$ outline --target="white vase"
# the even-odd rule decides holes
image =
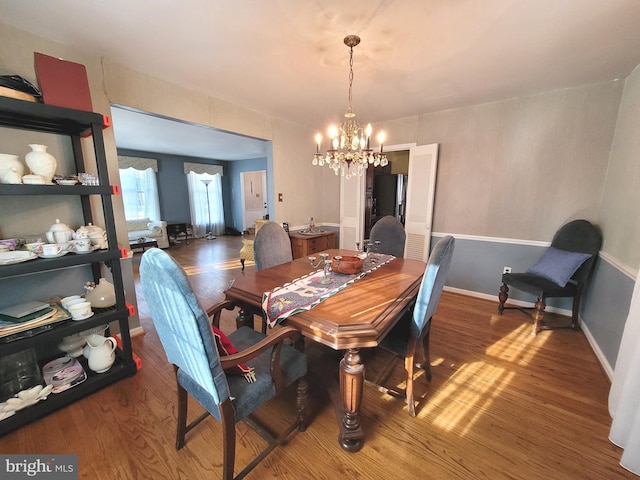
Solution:
[[[22,183],[21,179],[24,174],[24,164],[19,159],[18,155],[8,154],[0,154],[0,183]]]
[[[32,173],[43,177],[46,183],[51,183],[57,166],[57,162],[54,156],[46,151],[48,146],[36,144],[28,144],[32,151],[26,154],[25,160]]]

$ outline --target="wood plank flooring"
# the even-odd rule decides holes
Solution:
[[[276,450],[247,477],[255,479],[528,479],[637,479],[618,464],[621,451],[607,440],[611,420],[607,411],[608,380],[581,331],[546,331],[532,337],[530,318],[516,310],[497,315],[498,278],[495,302],[445,292],[433,322],[431,338],[432,381],[428,384],[422,376],[415,381],[417,397],[421,397],[417,418],[410,418],[402,402],[379,392],[373,385],[365,385],[361,421],[367,437],[363,449],[354,455],[345,452],[338,446],[336,420],[330,401],[320,385],[313,384],[315,416],[307,431],[293,436],[284,448]],[[218,479],[221,474],[221,426],[209,418],[187,437],[187,444],[179,453],[174,447],[176,409],[174,381],[141,294],[138,289],[139,311],[146,335],[134,338],[134,350],[144,363],[139,373],[0,439],[1,453],[74,453],[79,455],[79,479]],[[196,240],[167,249],[186,269],[199,299],[205,306],[223,298],[223,291],[231,280],[241,274],[239,258],[241,237],[218,237],[215,241]],[[244,424],[239,424],[236,473],[264,446],[261,439]],[[265,406],[259,414],[271,428],[278,429],[293,417],[294,392],[285,399]],[[338,355],[329,349],[307,342],[307,353],[313,368],[337,369]],[[383,352],[364,352],[369,379],[390,360]],[[391,381],[402,382],[403,367],[397,362]],[[233,329],[233,313],[223,320],[223,331]],[[201,411],[194,402],[192,416]],[[140,254],[135,254],[134,267],[139,263]]]

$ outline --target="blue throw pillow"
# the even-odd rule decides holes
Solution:
[[[583,263],[592,256],[591,254],[565,251],[550,246],[545,252],[525,273],[533,274],[548,279],[561,287],[565,287],[568,281]]]

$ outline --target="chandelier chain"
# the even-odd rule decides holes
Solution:
[[[350,61],[349,63],[350,67],[349,80],[349,84],[348,101],[349,107],[348,112],[351,113],[353,112],[352,107],[352,88],[354,75],[353,72],[353,46],[351,46],[350,49]]]

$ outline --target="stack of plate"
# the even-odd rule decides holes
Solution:
[[[43,375],[45,383],[53,386],[52,393],[59,393],[68,389],[85,381],[87,377],[86,373],[80,363],[74,358],[66,356],[54,360],[46,364],[43,368]]]

